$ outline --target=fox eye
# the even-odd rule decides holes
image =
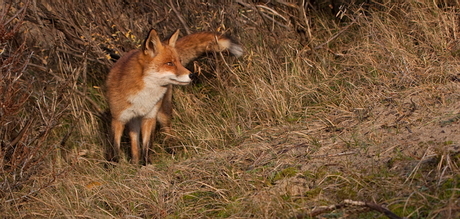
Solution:
[[[166,65],[170,66],[174,66],[174,63],[172,62],[167,62]]]

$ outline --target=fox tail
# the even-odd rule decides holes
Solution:
[[[241,56],[243,53],[243,49],[241,45],[231,38],[227,36],[214,33],[210,32],[200,32],[185,36],[181,38],[176,42],[175,47],[181,59],[181,63],[185,66],[191,61],[197,58],[205,53],[212,52],[221,52],[227,50],[233,55],[237,57]]]

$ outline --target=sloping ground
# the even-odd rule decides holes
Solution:
[[[156,165],[144,167],[138,174],[139,178],[145,180],[158,177],[165,188],[163,192],[180,196],[185,208],[202,209],[203,215],[243,217],[253,216],[257,218],[287,217],[314,211],[314,207],[339,203],[345,199],[380,203],[384,202],[392,210],[401,216],[421,217],[438,215],[442,218],[455,218],[459,216],[458,192],[448,190],[459,184],[458,161],[460,157],[459,133],[460,107],[459,83],[453,82],[442,87],[428,89],[419,91],[389,94],[388,102],[378,103],[368,109],[357,109],[353,112],[340,111],[321,118],[312,118],[292,126],[274,127],[255,131],[239,146],[186,160],[167,167],[166,172]],[[352,213],[346,208],[337,212],[324,213],[330,217],[339,215],[365,218],[383,216],[377,213]],[[433,97],[430,93],[442,94],[442,98]],[[443,92],[430,92],[430,89],[436,89]],[[444,209],[436,212],[429,209]]]
[[[312,106],[309,110],[318,110],[317,115],[284,126],[261,127],[243,135],[238,144],[221,149],[193,152],[183,149],[184,154],[156,154],[154,164],[139,168],[123,162],[107,169],[105,161],[81,155],[53,184],[43,186],[39,193],[33,193],[27,201],[16,203],[17,208],[8,210],[24,218],[33,217],[55,218],[60,217],[105,218],[307,218],[312,214],[317,218],[387,218],[383,214],[364,207],[343,204],[345,200],[362,201],[386,207],[396,215],[409,218],[458,218],[460,214],[459,192],[460,126],[460,84],[454,80],[436,87],[420,86],[407,88],[398,93],[389,93],[383,100],[365,108],[347,109],[330,108],[323,113]],[[35,176],[36,181],[43,185],[42,176]],[[329,206],[342,206],[335,210]]]

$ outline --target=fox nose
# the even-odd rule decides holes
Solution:
[[[197,78],[198,74],[196,73],[190,73],[189,76],[189,78],[193,80]]]

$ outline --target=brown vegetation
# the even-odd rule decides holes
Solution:
[[[460,73],[460,9],[455,1],[379,1],[364,5],[352,5],[338,11],[338,18],[323,8],[323,3],[301,5],[303,1],[189,1],[185,4],[174,1],[74,1],[54,1],[5,1],[0,7],[0,214],[1,218],[55,217],[86,218],[304,218],[312,217],[348,218],[460,218],[460,198]],[[201,31],[216,31],[229,34],[244,45],[246,54],[240,59],[212,53],[187,67],[201,74],[193,85],[175,89],[174,127],[177,143],[165,149],[159,136],[152,146],[152,165],[139,168],[126,162],[110,163],[104,157],[109,148],[104,81],[114,59],[138,45],[151,27],[165,36],[180,28],[183,34]]]

